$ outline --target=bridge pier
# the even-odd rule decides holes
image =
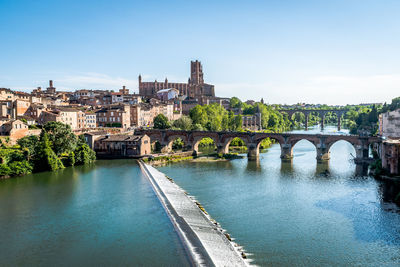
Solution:
[[[259,157],[259,152],[258,145],[254,143],[250,143],[248,146],[248,159],[251,160],[257,160]]]
[[[341,129],[341,118],[342,117],[338,116],[338,131],[342,130]]]
[[[167,144],[163,143],[165,144],[161,144],[161,153],[168,153],[172,151],[172,144],[170,145],[171,144]]]
[[[292,146],[289,144],[282,144],[281,147],[281,159],[285,160],[289,160],[293,158],[293,153]]]
[[[325,115],[322,115],[321,118],[321,130],[324,130],[324,121]]]
[[[227,144],[226,144],[221,143],[217,144],[217,153],[220,154],[228,154],[229,152],[229,143]]]
[[[308,124],[309,114],[305,114],[305,129],[307,132],[308,128]]]
[[[360,145],[356,147],[356,154],[355,163],[366,163],[370,160],[369,155],[369,147],[365,145]]]
[[[330,159],[330,154],[329,149],[324,146],[317,146],[316,150],[317,152],[317,157],[316,155],[317,162],[321,162],[326,161]]]

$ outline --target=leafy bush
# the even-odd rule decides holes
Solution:
[[[71,152],[65,155],[61,158],[61,160],[64,166],[68,167],[69,166],[74,166],[75,164],[75,153],[71,151]]]
[[[166,129],[170,128],[170,123],[169,125],[168,119],[165,115],[161,114],[158,114],[154,119],[154,128],[159,129]]]
[[[75,163],[76,165],[87,164],[94,162],[96,158],[96,154],[95,153],[87,144],[81,144],[75,151]]]
[[[10,167],[8,166],[6,165],[8,164],[0,164],[0,176],[2,177],[10,175],[11,171]]]
[[[42,132],[40,139],[40,143],[38,145],[35,153],[35,157],[33,161],[34,170],[37,171],[41,171],[52,170],[52,171],[64,168],[64,167],[61,161],[57,156],[50,146],[50,142],[46,132]]]
[[[174,127],[183,130],[190,130],[192,127],[192,121],[190,117],[186,116],[183,116],[177,120],[174,121],[173,124]]]
[[[70,126],[57,122],[50,122],[44,126],[44,130],[41,132],[40,139],[36,136],[29,136],[19,139],[17,145],[5,147],[4,143],[0,149],[0,176],[13,176],[27,174],[33,171],[37,172],[42,171],[52,171],[64,168],[64,166],[72,166],[75,164],[84,164],[93,162],[96,158],[95,152],[86,144],[83,135],[78,138],[71,130]]]
[[[32,165],[27,161],[25,160],[23,161],[19,161],[13,162],[9,164],[10,171],[10,175],[14,176],[23,175],[27,174],[32,173],[33,169]]]
[[[69,151],[73,151],[76,147],[77,143],[77,137],[72,131],[70,126],[66,124],[59,122],[49,122],[44,125],[44,129],[48,136],[50,143],[49,143],[52,149],[58,156],[64,153]]]
[[[41,128],[37,125],[28,125],[28,129],[33,129],[31,130],[35,129],[39,129]]]

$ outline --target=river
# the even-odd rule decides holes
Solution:
[[[382,266],[400,266],[400,211],[390,200],[391,187],[368,176],[360,175],[351,159],[355,152],[351,145],[343,141],[332,146],[330,163],[318,164],[315,159],[315,148],[307,141],[301,141],[294,147],[294,158],[292,162],[281,162],[279,145],[274,145],[260,155],[260,161],[250,161],[246,158],[223,162],[200,163],[182,162],[158,168],[171,177],[182,187],[201,202],[209,214],[225,228],[245,250],[254,264],[266,266]],[[46,172],[0,181],[0,266],[36,266],[73,265],[96,266],[100,265],[187,266],[188,262],[180,242],[169,220],[147,181],[133,160],[111,160],[107,161],[97,161],[95,165],[69,168],[56,172]],[[332,132],[335,128],[327,127],[326,132]],[[320,131],[316,127],[311,132]]]
[[[55,172],[44,172],[0,181],[0,266],[159,266],[188,266],[189,264],[179,240],[170,221],[151,188],[147,179],[142,174],[136,162],[132,160],[118,160],[102,161],[98,160],[94,166],[82,166],[70,168]]]
[[[255,264],[266,266],[346,266],[350,265],[363,266],[400,266],[400,212],[394,204],[384,201],[385,194],[388,190],[386,185],[369,176],[359,175],[351,156],[355,154],[354,147],[342,140],[331,147],[331,159],[329,163],[317,164],[315,147],[307,141],[300,141],[294,147],[294,158],[292,162],[281,162],[279,145],[274,145],[265,153],[261,153],[259,162],[250,161],[246,158],[227,162],[195,163],[183,162],[159,168],[178,184],[201,202],[209,214],[220,223],[234,237],[236,242],[243,246]],[[335,127],[327,127],[325,132],[334,132]],[[308,132],[320,132],[317,127]]]

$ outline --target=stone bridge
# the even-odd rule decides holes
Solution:
[[[374,137],[351,135],[306,134],[288,133],[234,132],[191,131],[173,130],[162,130],[153,129],[149,130],[137,130],[134,134],[146,134],[150,137],[152,145],[157,141],[161,144],[163,153],[172,151],[172,144],[177,138],[181,138],[184,142],[187,150],[193,150],[193,154],[197,154],[199,150],[199,144],[202,139],[206,137],[213,139],[219,153],[229,153],[229,146],[232,140],[237,137],[244,141],[248,149],[248,155],[249,159],[258,159],[260,144],[264,139],[269,138],[280,144],[282,159],[291,159],[293,156],[293,149],[296,143],[301,140],[307,140],[313,144],[316,148],[317,156],[317,161],[329,160],[330,156],[330,148],[336,142],[342,140],[349,142],[355,148],[356,154],[355,162],[362,162],[369,161],[369,148],[370,144],[380,142],[380,138]]]
[[[319,110],[311,109],[280,109],[279,112],[284,113],[288,113],[290,119],[294,113],[303,113],[305,116],[305,129],[308,130],[308,123],[309,115],[312,113],[318,113],[318,114],[321,119],[321,129],[325,128],[324,127],[324,123],[325,115],[328,113],[335,113],[337,117],[338,121],[338,125],[337,126],[339,132],[341,129],[341,120],[343,116],[348,110],[338,109]]]

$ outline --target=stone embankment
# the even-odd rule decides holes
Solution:
[[[139,163],[142,171],[149,180],[154,191],[165,209],[186,249],[191,260],[194,266],[248,266],[248,263],[243,259],[245,256],[244,252],[240,251],[240,247],[230,240],[230,236],[223,231],[216,222],[211,219],[199,203],[190,198],[185,191],[164,174],[153,167],[148,165],[141,161]]]

